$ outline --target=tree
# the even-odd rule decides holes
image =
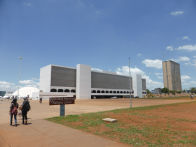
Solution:
[[[154,97],[150,90],[146,89],[147,95],[148,98],[153,97]]]
[[[161,93],[168,94],[169,94],[169,89],[167,88],[162,88],[161,91]]]
[[[190,89],[191,94],[192,93],[195,93],[196,95],[196,87],[195,89],[194,87]]]
[[[181,91],[177,91],[178,94],[181,94],[183,92]]]
[[[174,95],[177,93],[175,92],[177,91],[173,90],[168,91]]]
[[[151,94],[151,91],[147,89],[146,90],[147,94]]]

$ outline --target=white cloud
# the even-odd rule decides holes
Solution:
[[[182,40],[190,40],[189,36],[183,36]]]
[[[182,82],[184,82],[191,79],[191,77],[187,75],[182,75],[181,78]]]
[[[31,7],[32,5],[32,3],[28,2],[24,2],[24,6]]]
[[[181,56],[183,57],[179,57],[179,61],[190,61],[190,58],[185,56]]]
[[[128,76],[129,74],[129,67],[127,66],[123,66],[121,67],[116,69],[116,73],[120,75],[124,75]],[[131,75],[138,74],[139,74],[143,75],[144,73],[142,70],[136,67],[134,68],[130,68],[130,71]]]
[[[180,46],[175,50],[179,50],[190,51],[196,51],[196,45],[183,45],[185,46]]]
[[[193,56],[193,58],[196,58],[196,56]]]
[[[19,81],[20,84],[24,84],[25,85],[30,84],[34,81],[30,80],[22,80],[24,81]]]
[[[130,68],[131,75],[137,74],[141,74],[143,76],[141,77],[146,79],[147,87],[149,89],[153,89],[159,87],[163,87],[163,83],[161,82],[152,80],[145,72],[140,69],[136,67],[134,68]],[[129,67],[127,66],[123,66],[121,67],[116,69],[116,73],[120,75],[127,75],[128,77],[129,73]]]
[[[154,74],[158,77],[157,78],[162,80],[163,78],[163,73],[156,73]]]
[[[15,84],[13,83],[12,83],[4,81],[0,81],[0,85],[3,86],[9,87],[10,86]]]
[[[190,89],[192,87],[196,87],[196,81],[191,80],[191,77],[187,75],[182,75],[181,78],[183,87],[186,88]]]
[[[184,14],[184,11],[174,11],[170,13],[170,15],[175,16],[181,15]]]
[[[185,65],[192,65],[191,62],[186,62]]]
[[[172,46],[168,46],[167,45],[166,50],[171,51],[175,50],[174,49]]]
[[[0,90],[1,90],[5,91],[3,90],[7,91],[12,91],[16,89],[16,85],[13,83],[8,82],[4,81],[0,81]]]
[[[185,56],[182,56],[176,59],[173,59],[174,61],[179,62],[186,62],[190,61],[190,58]]]
[[[33,80],[23,80],[19,81],[19,83],[25,86],[32,87],[33,87],[39,88],[39,79],[33,78],[31,79]]]
[[[91,68],[92,72],[93,71],[103,72],[103,70],[98,68]]]
[[[150,67],[160,69],[162,68],[162,61],[158,59],[153,60],[151,59],[146,59],[142,61],[143,65],[144,63],[146,67]]]
[[[23,80],[19,81],[19,85],[17,82],[17,84],[9,82],[4,81],[0,81],[0,90],[11,91],[13,92],[19,88],[26,86],[27,87],[34,87],[39,88],[39,79],[35,78],[30,79],[32,80]]]
[[[190,89],[192,87],[196,87],[196,81],[185,81],[187,82],[182,82],[183,87],[187,88],[185,89]]]
[[[185,65],[189,65],[194,66],[196,67],[196,58],[194,61],[193,59],[191,63],[190,61],[185,63]]]
[[[196,81],[190,81],[190,85],[191,83],[190,87],[195,87],[196,85]]]

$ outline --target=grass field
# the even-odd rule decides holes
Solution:
[[[172,96],[174,97],[168,96],[164,96],[160,97],[162,96],[158,97],[154,96],[155,97],[147,97],[142,99],[170,99],[171,101],[171,99],[175,100],[178,99],[176,100],[183,99],[190,99],[190,97],[188,96]],[[141,99],[141,98],[140,97],[140,99]]]
[[[101,112],[78,115],[71,115],[64,117],[59,117],[49,118],[48,120],[64,125],[94,134],[120,142],[128,144],[135,146],[196,146],[196,102],[185,103],[164,105],[153,106],[133,108],[129,109],[121,109],[110,111]],[[107,123],[101,120],[106,117],[114,118],[118,120],[116,123]]]

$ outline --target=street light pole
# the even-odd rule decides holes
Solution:
[[[129,58],[129,79],[130,91],[130,108],[132,108],[132,104],[131,91],[131,81],[130,68],[130,56]]]
[[[24,57],[19,56],[21,57],[18,57],[19,61],[19,73],[18,86],[18,99],[19,97],[19,88],[21,87],[19,87],[21,75],[21,68],[22,64],[21,66],[23,58]]]

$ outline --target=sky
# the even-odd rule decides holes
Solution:
[[[172,59],[180,64],[182,85],[183,89],[188,89],[191,87],[196,87],[196,13],[196,0],[92,0],[0,0],[0,90],[14,90],[16,87],[29,86],[39,87],[39,80],[40,68],[49,64],[61,65],[75,68],[77,64],[86,64],[91,66],[93,70],[115,72],[118,74],[128,75],[129,67],[129,62],[128,58],[130,57],[131,75],[138,73],[147,79],[147,89],[153,89],[159,87],[163,87],[162,66],[162,61]],[[23,58],[21,61],[19,57]]]

